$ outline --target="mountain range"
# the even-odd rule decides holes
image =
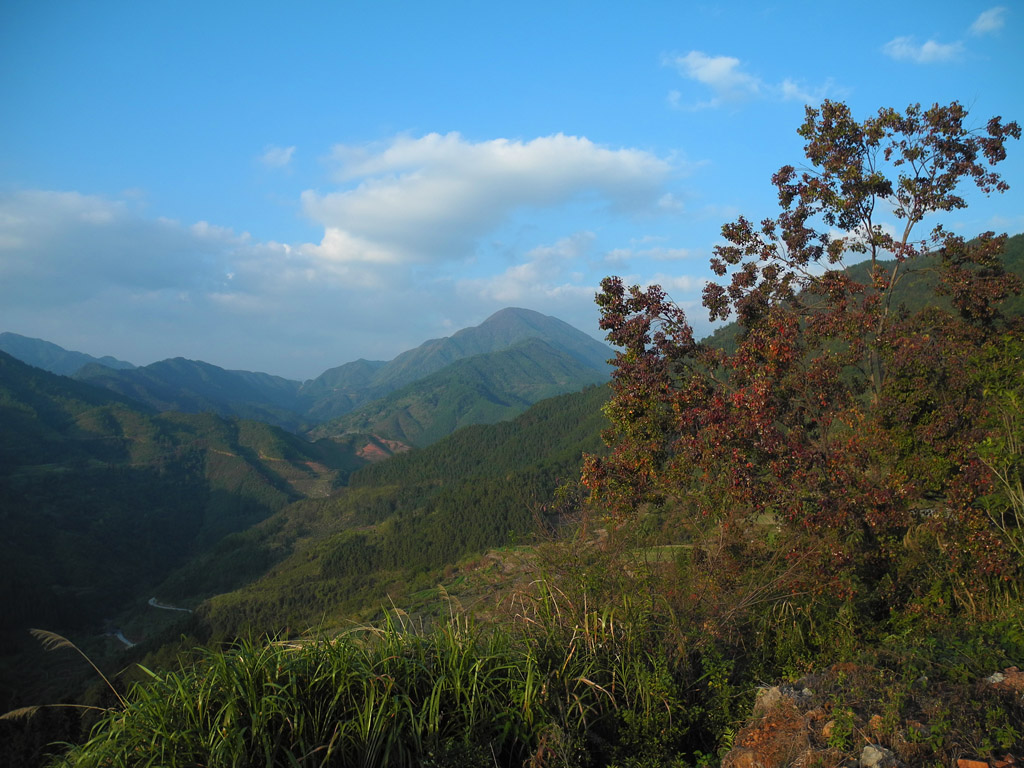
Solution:
[[[310,431],[310,437],[335,437],[355,433],[385,435],[413,446],[428,445],[462,427],[472,424],[497,422],[513,417],[537,401],[607,380],[607,373],[561,352],[539,338],[527,338],[506,349],[459,359],[433,373]]]
[[[607,379],[610,348],[558,319],[529,310],[509,308],[497,312],[478,326],[464,329],[449,337],[429,340],[389,361],[358,360],[327,370],[314,379],[301,382],[264,373],[223,369],[207,362],[174,358],[139,367],[110,358],[97,358],[63,349],[53,344],[8,333],[0,337],[0,348],[22,361],[108,390],[160,411],[205,412],[258,420],[313,437],[334,436],[360,431],[411,444],[427,444],[463,425],[510,418],[538,400]],[[347,414],[353,415],[326,428],[319,426]]]
[[[134,368],[134,364],[108,356],[99,358],[80,352],[67,350],[53,343],[39,339],[31,338],[4,331],[0,336],[0,350],[28,364],[56,374],[70,376],[85,366],[93,363],[117,370]]]

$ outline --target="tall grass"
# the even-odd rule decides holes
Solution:
[[[150,676],[130,691],[124,709],[109,712],[85,743],[69,752],[62,764],[80,766],[525,766],[606,764],[639,765],[637,756],[656,749],[666,763],[683,732],[678,684],[659,654],[642,652],[643,639],[609,614],[583,613],[583,622],[568,621],[552,593],[542,594],[513,627],[486,628],[456,616],[428,631],[415,631],[393,615],[379,628],[361,628],[332,639],[312,639],[307,642],[240,643],[227,652],[208,652],[195,667]]]

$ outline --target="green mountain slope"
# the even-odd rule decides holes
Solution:
[[[430,341],[397,357],[385,366],[374,376],[373,383],[379,387],[396,388],[434,372],[459,359],[501,350],[527,339],[534,338],[542,339],[554,348],[569,355],[585,366],[600,370],[606,369],[609,350],[605,345],[560,320],[534,311],[516,308],[508,308],[495,313],[479,326],[462,330],[449,337]]]
[[[608,388],[601,386],[542,401],[512,421],[467,427],[430,446],[363,468],[352,476],[349,486],[327,499],[308,499],[288,506],[258,526],[225,539],[232,551],[245,552],[248,561],[269,563],[265,575],[240,589],[214,597],[199,608],[196,619],[217,637],[289,626],[297,631],[322,622],[340,622],[362,611],[376,611],[389,593],[396,598],[424,580],[432,587],[431,570],[517,538],[528,538],[535,529],[537,515],[560,483],[577,476],[582,452],[601,452],[600,432],[606,422],[600,408],[608,396]],[[216,551],[186,565],[165,583],[163,595],[182,597],[202,581],[215,584],[229,566]]]
[[[370,433],[417,446],[426,446],[466,425],[497,422],[513,417],[540,400],[604,381],[608,377],[604,371],[586,365],[537,338],[528,338],[505,350],[460,359],[437,372],[404,387],[382,399],[316,429],[311,434],[317,437],[337,436],[352,432]]]
[[[244,371],[229,371],[201,361],[173,358],[131,370],[114,370],[95,364],[87,366],[76,373],[75,378],[132,398],[159,411],[208,412],[260,420],[290,429],[297,429],[303,422],[298,397],[299,383],[269,374]]]
[[[302,400],[305,414],[312,423],[319,423],[351,410],[366,400],[372,390],[373,376],[388,363],[381,361],[371,361],[360,359],[326,371],[315,379],[306,382],[299,388],[299,396]]]
[[[461,330],[449,337],[427,341],[418,347],[403,353],[387,363],[360,361],[327,371],[316,379],[303,385],[301,395],[309,401],[305,412],[311,420],[325,421],[345,414],[367,403],[381,398],[409,384],[439,371],[459,360],[478,355],[500,352],[529,339],[539,339],[582,366],[607,374],[611,349],[581,331],[556,318],[526,309],[506,308],[494,314],[478,326]]]
[[[422,583],[420,575],[534,528],[534,513],[549,501],[559,479],[578,477],[580,451],[602,451],[599,435],[606,422],[600,409],[608,393],[601,387],[543,401],[510,422],[466,427],[424,449],[404,454],[365,468],[352,475],[348,489],[329,500],[300,502],[283,510],[261,526],[241,535],[276,553],[280,560],[265,577],[241,590],[212,599],[202,612],[217,633],[229,634],[244,628],[307,627],[319,618],[339,618],[350,612],[371,608]],[[902,287],[900,302],[908,306],[940,300],[926,292],[918,281],[931,279],[924,260]],[[1011,238],[1004,261],[1011,270],[1020,273],[1022,237]],[[1013,300],[1003,307],[1007,314],[1015,314]]]
[[[8,332],[0,333],[0,350],[26,363],[60,375],[72,375],[84,366],[94,363],[113,369],[131,369],[136,367],[131,363],[108,356],[99,358],[80,352],[67,350],[53,343]]]
[[[26,629],[41,625],[58,631],[85,630],[139,599],[177,567],[232,532],[245,530],[302,497],[326,497],[350,472],[367,463],[331,440],[314,444],[267,424],[225,419],[212,414],[158,414],[119,395],[40,370],[0,352],[0,556],[0,656],[6,656],[30,642]],[[10,693],[7,682],[0,680],[0,697]]]

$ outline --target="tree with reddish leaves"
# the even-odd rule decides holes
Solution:
[[[993,117],[982,129],[970,128],[962,105],[885,109],[859,123],[845,104],[825,101],[818,109],[808,107],[800,132],[809,166],[784,166],[773,177],[781,212],[756,224],[743,217],[725,225],[710,265],[723,282],[707,284],[702,300],[712,320],[734,320],[739,330],[734,350],[696,341],[683,313],[659,287],[626,287],[618,277],[606,278],[598,295],[602,327],[617,348],[606,457],[586,457],[583,478],[591,502],[622,523],[647,504],[662,507],[696,537],[729,530],[738,541],[762,542],[768,533],[782,532],[794,558],[813,550],[814,569],[794,578],[791,589],[826,590],[835,595],[869,591],[881,611],[925,600],[924,585],[942,581],[949,601],[968,606],[979,581],[1007,574],[1015,566],[979,501],[988,491],[991,478],[976,449],[985,436],[985,399],[970,362],[1006,329],[999,302],[1021,290],[1020,279],[1004,271],[999,256],[1005,237],[984,233],[969,242],[938,225],[918,234],[928,215],[963,209],[968,186],[987,194],[1008,189],[994,167],[1005,158],[1007,140],[1020,138],[1019,125]],[[935,298],[922,308],[901,306],[906,286],[927,284]]]

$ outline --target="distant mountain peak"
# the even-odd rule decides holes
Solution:
[[[500,325],[510,323],[526,323],[532,325],[556,324],[566,326],[578,331],[575,327],[556,317],[544,314],[534,310],[516,307],[507,307],[493,313],[475,329],[492,325]],[[462,333],[474,330],[474,328],[467,328],[456,333]]]
[[[51,342],[35,338],[27,337],[11,332],[2,332],[0,336],[0,350],[29,365],[60,375],[71,375],[88,364],[98,364],[110,369],[121,370],[133,369],[135,365],[109,356],[99,358],[80,352],[68,350]]]
[[[531,317],[548,318],[552,317],[543,314],[537,311],[518,307],[506,307],[495,312],[487,318],[484,322],[485,323],[509,317],[520,317],[529,318]]]

